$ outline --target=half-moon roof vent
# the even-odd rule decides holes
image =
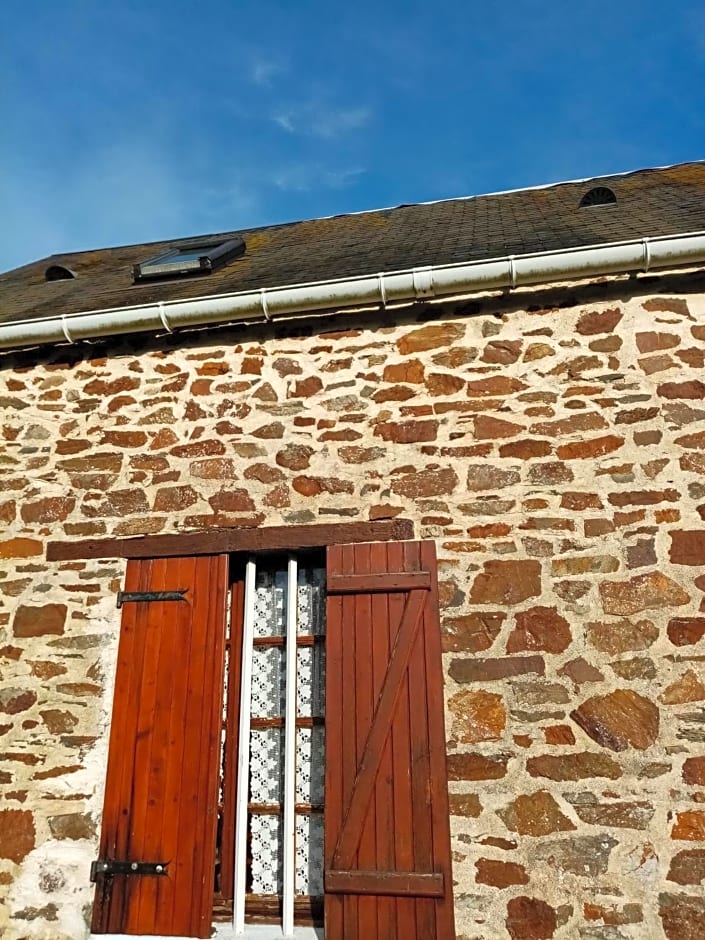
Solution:
[[[48,267],[45,272],[45,281],[52,281],[74,279],[76,275],[70,269],[62,265],[55,264]]]
[[[597,206],[602,206],[616,204],[617,200],[615,193],[607,187],[601,186],[597,186],[586,192],[582,197],[579,204],[579,208]]]

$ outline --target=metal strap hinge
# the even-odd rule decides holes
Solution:
[[[186,601],[185,595],[188,589],[180,589],[182,590],[163,591],[129,592],[119,591],[117,595],[117,607],[121,608],[123,604],[131,602],[144,603],[170,601]]]
[[[90,881],[95,883],[98,877],[108,877],[119,875],[163,876],[168,874],[167,869],[168,862],[136,862],[99,859],[91,863]]]

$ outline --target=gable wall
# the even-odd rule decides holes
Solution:
[[[92,897],[86,876],[96,848],[119,614],[114,607],[125,564],[117,561],[46,563],[48,539],[151,534],[229,525],[261,525],[411,518],[418,536],[436,540],[440,563],[457,927],[460,937],[695,937],[705,917],[700,880],[705,873],[705,768],[703,727],[705,626],[705,296],[686,275],[656,287],[565,289],[540,297],[477,300],[462,306],[359,317],[355,328],[332,331],[330,321],[277,336],[263,329],[216,330],[169,342],[135,338],[104,349],[5,355],[1,378],[0,613],[0,933],[9,938],[81,938]]]

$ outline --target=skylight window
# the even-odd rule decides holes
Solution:
[[[584,194],[579,203],[579,208],[589,207],[611,205],[616,204],[617,200],[615,193],[607,187],[599,186],[591,189]]]
[[[134,281],[146,279],[198,274],[207,274],[220,267],[242,254],[245,250],[245,242],[238,237],[222,241],[210,241],[185,245],[172,249],[133,266]]]

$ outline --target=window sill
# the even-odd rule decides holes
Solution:
[[[211,934],[212,940],[263,940],[316,940],[324,940],[324,932],[322,927],[311,927],[303,926],[295,927],[293,935],[284,935],[280,927],[276,925],[247,925],[245,933],[236,937],[232,924],[216,924]],[[192,940],[194,938],[156,935],[94,934],[89,934],[89,940]]]

